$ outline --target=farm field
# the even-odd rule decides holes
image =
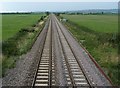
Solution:
[[[120,82],[118,78],[118,74],[120,74],[120,72],[118,70],[118,48],[119,40],[117,36],[118,28],[118,22],[117,15],[63,15],[62,13],[61,18],[65,18],[69,20],[66,22],[63,21],[63,22],[65,25],[70,31],[77,39],[89,52],[94,58],[97,62],[102,68],[104,71],[112,81],[114,85],[119,85],[120,83]]]
[[[40,17],[44,14],[3,14],[2,17],[2,39],[3,41],[6,40],[16,34],[20,29],[24,27],[28,27],[36,23],[39,18],[40,20]]]
[[[43,18],[44,20],[43,16],[45,16],[45,14],[5,14],[3,15],[2,16],[2,74],[0,71],[0,76],[5,74],[5,72],[9,69],[14,67],[16,62],[19,58],[19,56],[26,53],[31,49],[32,45],[36,39],[38,35],[41,31],[42,28],[44,24]],[[42,24],[38,24],[41,22],[42,22]],[[41,19],[42,17],[43,19]]]
[[[109,33],[118,32],[118,16],[116,15],[62,15],[63,17],[76,23],[81,26],[84,26],[89,28],[93,30],[98,32],[102,32]]]
[[[2,41],[2,14],[0,14],[0,41]]]

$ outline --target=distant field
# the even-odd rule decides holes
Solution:
[[[9,69],[14,68],[16,66],[16,62],[19,58],[20,55],[25,54],[30,50],[38,35],[41,31],[42,27],[43,29],[45,18],[41,19],[41,16],[45,16],[45,14],[6,14],[2,15],[2,22],[3,20],[2,27],[3,27],[2,30],[2,40],[3,38],[2,45],[2,76],[4,76],[6,71]],[[23,30],[21,30],[21,28],[26,28]],[[1,69],[0,71],[0,77],[1,75]],[[39,26],[36,26],[37,25]]]
[[[118,20],[117,15],[61,15],[62,17],[67,18],[67,19],[72,21],[78,24],[78,25],[87,27],[92,30],[99,32],[111,33],[119,31],[118,30]]]
[[[0,13],[0,42],[2,39],[2,15]]]
[[[18,32],[21,28],[31,26],[31,25],[36,23],[37,21],[43,14],[4,14],[6,15],[2,15],[2,40],[6,40],[16,34],[16,32]]]
[[[69,20],[66,22],[62,21],[65,25],[76,38],[89,52],[94,58],[111,80],[112,80],[113,84],[118,85],[120,85],[120,80],[118,79],[119,77],[120,71],[118,71],[119,67],[118,62],[118,44],[120,44],[119,41],[118,37],[117,37],[113,34],[116,32],[118,32],[118,20],[117,15],[60,15],[64,18],[66,18]]]

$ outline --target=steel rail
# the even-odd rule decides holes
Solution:
[[[49,48],[50,50],[49,50],[49,86],[51,86],[52,85],[52,29],[51,29],[52,27],[50,28],[50,45],[49,45]],[[51,26],[52,26],[52,22],[51,22]],[[52,20],[51,20],[52,21]]]
[[[64,36],[64,37],[68,44],[70,48],[70,49],[72,52],[80,68],[81,70],[82,68],[82,71],[87,81],[91,88],[93,87],[92,83],[89,79],[85,73],[84,67],[83,69],[82,67],[79,62],[79,61],[71,47],[71,46],[68,41],[60,26],[58,21],[56,17],[56,22],[59,27],[59,28]]]
[[[71,82],[73,86],[75,86],[75,82],[70,68],[69,69],[70,65],[68,62],[67,58],[67,54],[66,56],[64,48],[62,42],[62,41],[58,32],[58,29],[57,31],[59,40],[60,40],[60,43],[62,48],[63,54],[65,58],[66,66],[67,64],[68,71],[70,75],[69,74]],[[55,28],[57,29],[57,27]],[[57,24],[56,23],[56,25],[57,25]]]
[[[80,45],[85,51],[88,55],[89,57],[98,69],[102,74],[109,82],[113,87],[113,82],[111,80],[105,73],[101,67],[95,60],[94,58],[86,49],[81,43],[79,43]],[[74,36],[68,29],[68,33],[69,32],[71,36],[73,36],[74,39],[78,42],[79,42],[75,36],[74,38]],[[63,26],[65,27],[64,24]]]
[[[35,84],[36,80],[39,67],[41,60],[43,52],[45,45],[44,47],[45,44],[48,31],[48,30],[50,26],[50,20],[51,22],[50,17],[48,20],[49,24],[47,26],[47,32],[45,32],[44,37],[45,35],[45,39],[42,41],[44,42],[43,45],[40,55],[40,57],[37,68],[35,74],[33,81],[32,88],[35,88]],[[51,83],[48,84],[51,85]]]

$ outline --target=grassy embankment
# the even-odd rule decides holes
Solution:
[[[1,77],[2,69],[2,14],[0,14],[0,75]]]
[[[103,69],[105,72],[113,82],[116,85],[120,84],[120,81],[118,75],[120,74],[118,62],[118,43],[120,40],[118,37],[118,20],[117,15],[61,15],[61,17],[68,19],[68,22],[63,22],[70,31],[77,39],[78,41],[82,43],[82,45],[86,48],[99,64]]]
[[[2,33],[2,39],[3,41],[8,39],[8,38],[12,37],[20,30],[22,29],[20,28],[27,27],[34,25],[37,21],[42,15],[43,14],[3,14],[2,17],[2,30],[3,28]]]
[[[4,73],[9,69],[14,67],[15,66],[15,62],[16,62],[20,55],[25,54],[32,46],[32,45],[37,37],[37,36],[40,32],[44,24],[43,20],[41,20],[41,16],[46,15],[44,14],[3,14],[2,17],[2,27],[3,25],[2,30],[2,56],[3,54],[2,61],[2,74],[5,75]]]

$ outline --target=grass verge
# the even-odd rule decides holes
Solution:
[[[2,75],[4,76],[6,71],[9,69],[13,68],[14,67],[15,67],[16,62],[19,58],[19,56],[28,52],[31,48],[37,38],[37,37],[41,31],[44,26],[45,22],[45,18],[44,21],[40,18],[37,23],[33,25],[28,27],[22,28],[13,36],[5,41],[2,42],[2,56],[3,54],[2,61]]]
[[[118,45],[120,45],[120,38],[119,40],[120,36],[119,33],[118,35],[117,33],[115,37],[112,36],[115,34],[111,33],[106,33],[95,31],[87,27],[88,26],[79,25],[71,20],[66,21],[68,22],[63,22],[63,23],[77,39],[89,52],[95,59],[100,66],[101,66],[104,71],[112,81],[114,85],[120,85],[119,75],[120,73],[119,68],[120,66],[118,62]]]
[[[21,28],[25,27],[29,27],[35,25],[36,24],[38,19],[41,19],[39,18],[45,14],[40,13],[42,14],[36,14],[30,13],[32,14],[2,14],[2,41],[4,41],[12,37],[18,32],[19,32]]]

